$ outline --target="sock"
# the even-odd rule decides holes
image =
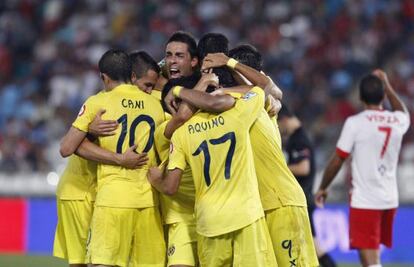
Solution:
[[[337,266],[333,259],[331,257],[328,253],[326,253],[318,259],[321,267],[335,267]],[[370,266],[373,267],[379,267],[377,266]]]
[[[382,267],[382,265],[380,264],[376,264],[372,265],[367,266],[369,267]]]

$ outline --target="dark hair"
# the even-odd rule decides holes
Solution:
[[[100,72],[107,75],[111,79],[115,81],[129,82],[131,81],[132,65],[129,57],[127,53],[121,50],[115,49],[111,49],[104,53],[98,63],[99,69]]]
[[[229,56],[239,61],[239,62],[255,69],[258,71],[262,71],[263,67],[263,61],[262,56],[255,47],[249,44],[242,44],[234,48],[229,51]]]
[[[360,100],[365,103],[368,104],[378,105],[379,104],[383,101],[384,97],[384,89],[382,81],[376,76],[371,74],[369,74],[362,78],[359,85],[360,96]]]
[[[229,42],[226,36],[222,34],[218,33],[207,33],[199,40],[197,48],[198,52],[199,58],[202,61],[207,54],[212,53],[224,53],[224,54],[228,55],[228,44]]]
[[[290,118],[294,116],[294,115],[289,109],[285,103],[282,103],[281,109],[280,110],[277,116],[279,120],[280,119],[285,118]]]
[[[194,72],[193,74],[189,76],[185,76],[178,78],[173,79],[169,79],[167,83],[165,84],[161,94],[161,102],[162,106],[166,112],[170,113],[169,112],[165,105],[164,100],[166,96],[169,92],[174,86],[182,86],[188,89],[193,89],[201,78],[201,76],[200,72]]]
[[[157,63],[149,54],[144,51],[139,51],[137,52],[133,52],[129,54],[130,59],[132,64],[132,71],[134,72],[138,79],[142,78],[147,72],[148,70],[152,70],[156,72],[158,74],[161,70]]]
[[[204,59],[205,56],[210,53],[223,53],[228,55],[228,40],[226,36],[222,34],[218,33],[206,33],[200,40],[198,44],[198,51],[200,60]],[[231,73],[227,67],[220,67],[218,68],[213,68],[213,72],[218,76],[220,85],[224,87],[229,87],[237,85],[237,84]]]
[[[179,42],[187,44],[188,52],[190,53],[191,57],[192,58],[197,57],[197,44],[194,37],[189,33],[187,32],[182,31],[178,31],[174,33],[173,33],[166,43],[166,45],[172,42]]]

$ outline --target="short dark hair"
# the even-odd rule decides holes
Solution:
[[[133,52],[129,54],[130,59],[132,64],[132,71],[134,72],[138,79],[142,78],[147,72],[148,70],[152,70],[156,72],[158,74],[161,70],[157,63],[149,54],[144,51],[136,51],[138,52]]]
[[[192,34],[184,31],[178,31],[174,33],[173,33],[166,43],[166,45],[172,42],[179,42],[187,44],[188,52],[190,53],[191,57],[192,58],[197,57],[197,44],[194,37],[193,38]]]
[[[198,50],[199,59],[202,61],[207,54],[212,53],[223,53],[227,55],[228,55],[228,44],[229,42],[226,36],[220,33],[207,33],[199,40],[197,48]]]
[[[228,55],[228,44],[229,42],[226,36],[220,33],[206,33],[199,41],[198,46],[199,60],[203,60],[206,55],[210,53],[223,53]],[[229,87],[237,85],[237,84],[231,73],[227,67],[219,67],[217,68],[213,68],[213,72],[218,76],[220,85],[224,87]]]
[[[383,101],[384,97],[384,87],[382,81],[376,76],[372,74],[368,74],[361,79],[359,86],[360,100],[365,103],[368,104],[378,105]]]
[[[169,113],[169,111],[166,107],[164,101],[165,97],[174,86],[182,86],[188,89],[193,89],[201,78],[201,76],[200,72],[194,72],[193,74],[189,76],[185,76],[178,78],[173,79],[169,79],[167,83],[165,84],[161,94],[161,104],[165,111]]]
[[[294,117],[294,115],[289,109],[286,104],[287,103],[282,103],[282,105],[280,111],[279,111],[277,116],[279,120],[280,119],[285,118],[289,118]]]
[[[102,55],[100,59],[98,64],[100,72],[107,75],[111,79],[115,81],[129,82],[131,81],[132,65],[130,59],[128,55],[125,51],[117,49],[110,49]]]
[[[261,53],[253,46],[249,44],[242,44],[237,46],[229,51],[229,56],[237,60],[241,63],[257,70],[258,71],[262,71],[263,67],[263,61]]]

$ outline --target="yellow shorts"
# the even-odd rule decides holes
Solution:
[[[176,222],[178,223],[168,224],[168,247],[167,251],[168,261],[168,266],[175,265],[180,265],[195,266],[198,261],[197,256],[197,243],[196,224],[189,224],[185,222]]]
[[[232,266],[237,267],[245,267],[249,266],[262,267],[273,267],[277,266],[268,229],[264,218],[260,218],[255,222],[243,228],[223,235],[212,237],[207,237],[198,235],[198,254],[200,261],[200,265],[203,267],[228,267]]]
[[[292,206],[283,207],[267,211],[265,211],[266,219],[272,240],[273,246],[276,256],[277,262],[279,267],[301,266],[319,266],[311,230],[307,209],[306,207]]]
[[[85,200],[63,200],[57,199],[57,211],[58,221],[55,234],[53,253],[54,256],[68,260],[69,264],[84,264],[88,263],[86,256],[86,250],[88,237],[93,209],[93,202],[86,198]]]
[[[88,256],[92,264],[138,267],[164,267],[166,250],[162,225],[158,207],[152,207],[139,209],[129,208],[117,208],[96,206],[94,212],[91,225],[91,239],[88,248]]]

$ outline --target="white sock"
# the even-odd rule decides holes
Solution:
[[[380,264],[376,264],[372,265],[367,266],[369,267],[382,267],[382,265]]]

